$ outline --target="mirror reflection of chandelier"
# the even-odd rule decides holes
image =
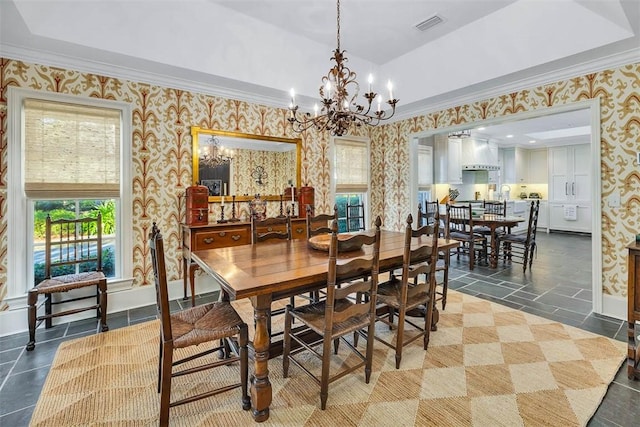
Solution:
[[[469,130],[459,130],[457,131],[449,132],[448,137],[451,138],[458,138],[458,139],[471,137],[471,131]]]
[[[233,151],[222,146],[217,138],[213,134],[210,139],[203,144],[199,149],[199,162],[209,167],[214,167],[230,163],[233,158]]]
[[[367,106],[357,104],[357,97],[359,93],[359,85],[356,80],[356,73],[345,65],[348,60],[345,55],[345,51],[340,51],[340,0],[337,0],[337,47],[334,52],[332,59],[335,63],[326,76],[322,76],[322,84],[319,89],[322,105],[320,109],[315,104],[313,117],[310,113],[298,113],[298,106],[295,102],[295,94],[292,88],[291,93],[291,102],[289,108],[290,115],[288,119],[295,131],[302,132],[314,126],[319,131],[329,131],[336,136],[343,136],[352,125],[358,126],[365,125],[377,126],[382,120],[390,119],[394,114],[398,99],[393,98],[391,81],[388,82],[389,99],[385,102],[391,106],[390,115],[382,109],[382,96],[372,91],[373,76],[369,75],[368,83],[369,85],[368,92],[363,95],[367,101]],[[373,100],[377,98],[377,108],[375,112],[371,111]]]

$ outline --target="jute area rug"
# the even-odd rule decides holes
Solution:
[[[365,385],[363,372],[352,373],[330,385],[327,410],[319,410],[319,387],[295,366],[291,366],[289,379],[282,378],[282,357],[269,361],[269,369],[273,392],[270,419],[262,425],[311,426],[334,426],[419,425],[492,426],[545,425],[564,426],[585,425],[596,410],[625,356],[627,344],[450,290],[446,311],[441,313],[438,331],[432,333],[428,351],[422,351],[421,340],[405,348],[401,369],[395,370],[393,350],[376,342],[371,382]],[[153,321],[63,343],[59,348],[32,418],[32,426],[108,425],[151,426],[158,424],[159,396],[156,390],[158,354],[159,322]],[[237,426],[254,424],[251,413],[241,409],[239,388],[227,393],[171,409],[171,425],[198,426]],[[238,376],[237,366],[174,379],[172,397],[177,398],[210,387],[213,381],[220,384],[235,381]],[[240,304],[239,311],[250,316],[251,306]],[[379,333],[393,334],[384,326],[379,326]],[[340,354],[347,354],[346,346],[342,344]]]

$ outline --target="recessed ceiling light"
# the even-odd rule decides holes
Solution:
[[[528,142],[532,144],[536,142],[536,140],[530,140],[530,141]]]
[[[510,134],[505,136],[507,137],[505,138],[513,138],[514,135]]]
[[[485,127],[479,127],[476,129],[480,131],[485,130]]]

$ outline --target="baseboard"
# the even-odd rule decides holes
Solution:
[[[628,308],[627,299],[622,297],[613,296],[607,295],[602,295],[602,312],[600,314],[622,320],[627,320],[628,312]]]
[[[108,292],[108,314],[114,313],[151,305],[156,303],[155,289],[154,286],[138,286]],[[5,311],[0,312],[0,336],[5,336],[28,331],[27,309],[25,305]],[[207,275],[197,275],[196,280],[196,294],[212,292],[219,289],[219,284],[211,277]],[[53,324],[65,323],[90,318],[95,316],[95,311],[86,311],[71,315],[53,319]],[[170,299],[177,299],[183,297],[183,281],[180,279],[175,281],[170,282],[168,286]]]

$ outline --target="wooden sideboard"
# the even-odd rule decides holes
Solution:
[[[251,222],[229,222],[221,224],[211,222],[206,225],[193,225],[181,224],[182,234],[183,276],[184,299],[187,299],[187,290],[188,280],[190,285],[192,305],[195,305],[195,271],[199,268],[196,264],[191,262],[191,252],[194,251],[250,244],[251,244]],[[295,239],[306,239],[306,218],[292,218],[292,237]]]
[[[640,380],[640,368],[639,364],[640,356],[640,351],[638,348],[637,336],[635,331],[636,322],[640,322],[640,242],[637,241],[628,246],[629,255],[628,256],[628,377],[631,379],[635,378]]]

